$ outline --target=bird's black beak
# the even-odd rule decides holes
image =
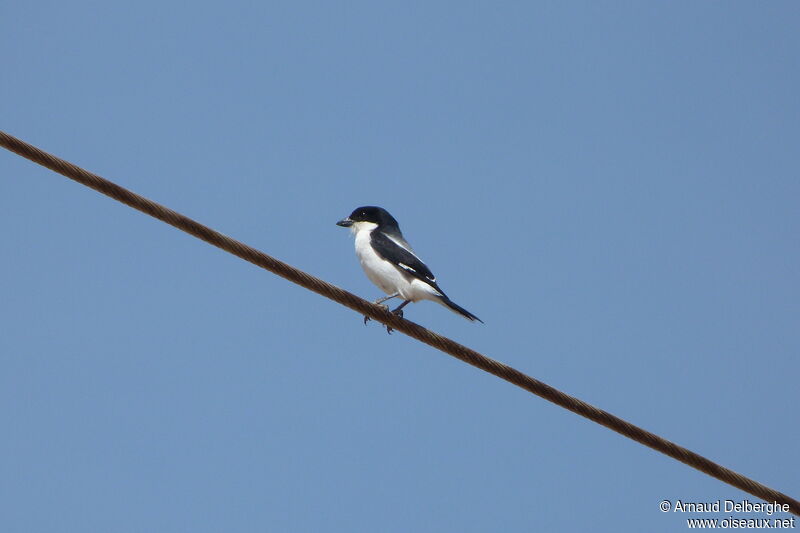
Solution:
[[[352,226],[354,222],[348,217],[337,222],[336,221],[336,225],[343,227],[348,227]]]

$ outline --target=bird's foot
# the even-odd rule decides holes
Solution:
[[[402,318],[403,317],[403,313],[402,309],[396,309],[392,311],[391,312],[391,313],[398,317]],[[393,330],[394,331],[392,327],[387,325],[386,327],[388,335],[389,334],[391,334]]]
[[[381,304],[378,302],[373,302],[377,305],[386,310],[388,310],[388,305],[382,304]],[[370,317],[366,316],[364,316],[364,323],[366,326],[367,322],[371,320]]]

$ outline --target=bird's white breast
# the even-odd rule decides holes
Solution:
[[[355,246],[356,254],[362,267],[368,278],[386,294],[400,293],[400,297],[406,300],[417,301],[423,299],[437,300],[440,294],[427,284],[403,273],[391,263],[380,257],[374,250],[370,242],[370,234],[377,226],[371,223],[359,222],[352,225],[352,230],[355,235]]]

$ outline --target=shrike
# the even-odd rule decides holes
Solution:
[[[482,322],[478,317],[453,302],[438,285],[435,277],[430,270],[415,253],[403,236],[396,220],[383,208],[372,206],[364,206],[356,209],[346,218],[337,222],[337,225],[350,228],[355,237],[355,250],[360,263],[368,278],[388,295],[375,301],[376,305],[395,297],[400,297],[403,301],[392,313],[403,317],[402,309],[410,302],[429,300],[436,302],[472,321]]]

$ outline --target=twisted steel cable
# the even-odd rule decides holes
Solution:
[[[408,320],[394,315],[387,310],[216,231],[175,211],[141,196],[99,176],[41,150],[0,130],[0,144],[13,152],[175,227],[228,252],[384,324],[392,328],[560,406],[608,428],[622,435],[680,461],[696,469],[764,500],[788,505],[791,513],[800,516],[800,501],[712,461],[696,453],[548,385],[515,369]]]

